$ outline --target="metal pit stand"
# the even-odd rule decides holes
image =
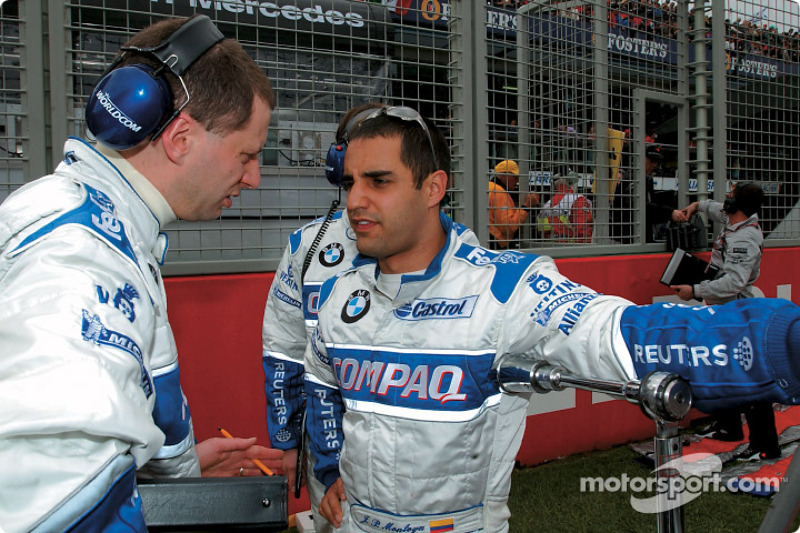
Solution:
[[[678,471],[661,467],[683,455],[678,423],[690,411],[692,400],[691,389],[686,381],[677,374],[658,372],[649,373],[640,381],[616,382],[585,378],[571,374],[561,367],[541,361],[534,361],[519,355],[511,354],[502,357],[496,370],[501,389],[510,393],[542,393],[563,390],[567,387],[609,394],[639,405],[643,413],[655,421],[657,430],[654,439],[656,458],[657,487],[666,486],[666,490],[658,495],[657,529],[659,533],[682,533],[684,529],[680,487],[682,482]]]

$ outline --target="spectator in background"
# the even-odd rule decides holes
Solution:
[[[718,305],[739,299],[755,297],[754,283],[759,278],[763,238],[757,214],[763,201],[764,192],[758,185],[750,183],[736,185],[723,203],[707,200],[692,203],[682,211],[688,217],[699,211],[725,226],[714,241],[710,263],[719,269],[715,278],[696,285],[677,285],[672,287],[682,300],[703,299],[710,305]],[[722,412],[710,431],[710,438],[726,441],[738,441],[744,438],[740,413],[745,414],[749,430],[750,447],[741,455],[749,460],[772,459],[781,456],[772,403],[767,401],[747,405],[743,408]]]
[[[687,218],[698,212],[705,213],[710,219],[725,225],[714,241],[710,263],[720,270],[715,278],[694,286],[682,285],[673,287],[682,299],[687,300],[695,298],[704,299],[710,305],[717,305],[738,299],[755,297],[754,284],[760,273],[763,237],[757,214],[763,201],[764,192],[757,184],[745,183],[734,187],[724,203],[707,200],[692,203],[682,211]]]
[[[572,171],[565,177],[557,177],[554,182],[554,196],[543,205],[537,219],[537,227],[541,236],[546,239],[564,243],[589,243],[592,239],[593,224],[592,205],[591,201],[583,195],[576,192],[579,184],[579,175]]]
[[[505,160],[496,165],[489,186],[489,218],[490,248],[495,249],[507,249],[519,246],[518,233],[520,225],[528,219],[529,214],[527,210],[537,206],[540,201],[537,193],[527,193],[521,209],[517,207],[509,192],[517,192],[519,181],[519,168],[516,162],[512,160]]]
[[[645,154],[646,192],[646,242],[655,242],[655,238],[656,226],[672,220],[676,222],[687,222],[690,218],[686,213],[672,206],[658,202],[655,195],[654,180],[654,172],[663,159],[662,154],[658,145],[652,144],[647,144]]]

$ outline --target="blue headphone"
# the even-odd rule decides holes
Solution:
[[[201,15],[189,20],[158,46],[151,48],[122,47],[122,53],[106,71],[93,90],[86,109],[86,120],[89,131],[101,143],[116,150],[125,150],[133,147],[149,137],[154,141],[189,102],[190,96],[182,75],[195,61],[218,42],[224,39],[223,35],[207,16]],[[164,74],[166,68],[179,79],[187,99],[178,109],[174,109],[172,92]],[[144,64],[132,64],[116,68],[128,52],[153,56],[162,64],[156,69]]]
[[[328,180],[333,186],[341,187],[343,183],[344,160],[350,135],[361,121],[374,112],[377,108],[370,108],[354,116],[346,125],[340,138],[337,138],[335,142],[331,144],[325,159],[325,173]]]
[[[414,109],[403,106],[387,106],[369,108],[355,115],[346,125],[342,133],[341,138],[337,138],[335,143],[332,143],[326,156],[325,169],[327,179],[334,186],[341,187],[343,183],[343,173],[346,151],[350,136],[357,127],[364,121],[383,115],[403,120],[416,122],[423,130],[426,136],[437,168],[438,168],[438,160],[429,129],[421,115]]]

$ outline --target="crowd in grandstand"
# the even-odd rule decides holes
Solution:
[[[726,19],[726,40],[730,51],[759,55],[781,60],[796,62],[800,60],[800,35],[794,28],[780,33],[775,25],[761,24],[739,17],[734,23]]]
[[[733,53],[739,52],[756,55],[787,61],[800,61],[800,33],[794,28],[781,32],[776,25],[766,21],[763,10],[748,17],[740,16],[734,21],[726,19],[725,24],[728,50]],[[620,30],[630,37],[649,39],[654,37],[677,38],[678,31],[677,18],[677,1],[671,0],[607,0],[609,25],[612,30]],[[591,17],[591,5],[572,7],[560,14],[571,18]],[[530,0],[488,0],[488,4],[501,8],[516,9],[528,3]],[[708,38],[710,38],[712,24],[710,15],[705,17]],[[694,22],[690,16],[689,24],[691,30]]]

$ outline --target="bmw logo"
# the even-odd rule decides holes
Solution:
[[[341,319],[346,323],[353,323],[359,320],[369,311],[371,299],[369,291],[362,289],[353,292],[348,298],[346,303],[342,309],[341,314]]]
[[[319,254],[319,260],[324,266],[329,267],[336,266],[344,260],[345,255],[343,246],[339,243],[331,243],[321,250]]]

